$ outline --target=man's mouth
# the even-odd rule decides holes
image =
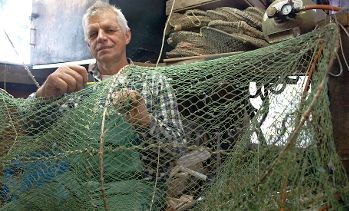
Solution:
[[[97,50],[97,52],[103,50],[111,48],[110,46],[103,46],[99,47],[95,50]]]

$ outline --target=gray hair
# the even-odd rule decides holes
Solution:
[[[112,12],[116,15],[118,23],[119,23],[122,29],[125,32],[129,31],[130,29],[128,25],[127,21],[124,15],[120,9],[113,5],[111,5],[108,3],[101,1],[96,1],[93,5],[88,8],[82,18],[82,23],[84,34],[85,40],[87,40],[87,36],[86,25],[88,18],[89,18],[95,15],[99,12],[103,12],[108,11]]]

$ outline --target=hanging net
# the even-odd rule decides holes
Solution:
[[[0,94],[0,210],[183,210],[187,209],[208,210],[313,210],[322,209],[341,210],[348,206],[348,190],[347,179],[334,145],[327,92],[327,73],[338,47],[339,33],[336,25],[329,25],[312,32],[287,41],[233,56],[203,62],[154,68],[130,65],[123,69],[121,74],[91,85],[78,92],[65,95],[57,99],[17,99],[2,90]],[[150,123],[145,126],[135,124],[129,115],[144,104],[151,115]]]
[[[244,10],[240,10],[236,8],[224,7],[220,7],[213,10],[208,10],[206,11],[198,9],[187,10],[184,14],[174,13],[170,16],[168,28],[166,26],[166,34],[170,34],[167,42],[173,49],[165,54],[168,58],[179,57],[198,56],[202,55],[224,53],[238,51],[245,51],[252,50],[269,45],[261,30],[262,26],[262,19],[264,11],[256,7],[249,7]]]

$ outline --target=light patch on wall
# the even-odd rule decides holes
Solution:
[[[0,62],[9,63],[22,64],[20,63],[30,64],[30,18],[32,5],[32,1],[26,0],[1,0],[0,5]],[[12,47],[11,41],[14,45]]]

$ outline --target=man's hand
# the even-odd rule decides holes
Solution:
[[[88,80],[88,74],[85,68],[81,66],[77,65],[70,65],[66,66],[59,67],[54,73],[50,74],[42,86],[37,90],[36,95],[38,97],[42,97],[46,98],[53,97],[59,97],[66,93],[70,93],[78,91],[84,88]]]
[[[128,120],[132,125],[140,126],[146,128],[150,126],[151,120],[151,115],[147,110],[144,98],[136,91],[134,90],[122,90],[124,91],[114,92],[112,96],[112,103],[121,113],[125,114],[127,122]]]

